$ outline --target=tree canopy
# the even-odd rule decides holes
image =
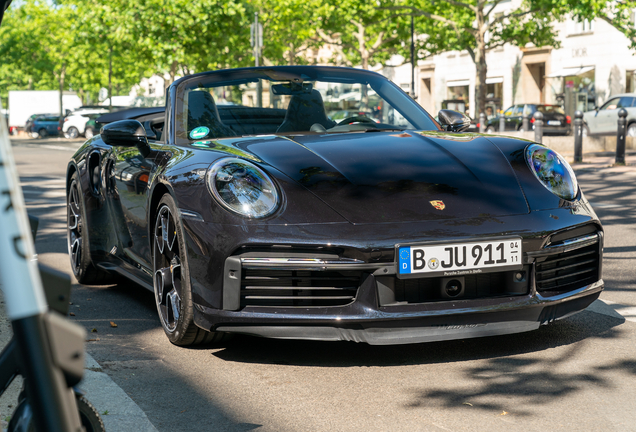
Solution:
[[[250,27],[257,12],[264,27],[264,43],[261,65],[304,64],[318,61],[316,54],[320,47],[329,46],[333,53],[331,63],[366,68],[385,63],[396,53],[408,59],[411,15],[416,17],[419,59],[448,50],[468,51],[476,66],[478,111],[484,104],[484,86],[487,72],[486,53],[506,43],[523,47],[529,44],[558,47],[559,43],[552,24],[569,16],[581,19],[599,18],[625,33],[636,50],[636,30],[633,17],[635,0],[524,0],[519,7],[499,13],[497,7],[503,0],[262,0],[77,0],[22,0],[10,6],[0,31],[0,97],[6,97],[8,89],[57,89],[77,91],[84,102],[96,102],[100,88],[109,88],[109,94],[126,93],[143,78],[156,74],[169,77],[168,84],[177,76],[212,69],[254,65],[254,53],[250,43]]]

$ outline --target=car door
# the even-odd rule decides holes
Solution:
[[[618,111],[622,106],[621,101],[622,97],[613,97],[604,104],[601,107],[593,118],[593,125],[588,125],[591,133],[607,134],[617,130]]]
[[[58,135],[59,117],[56,117],[50,116],[45,118],[46,125],[46,129],[49,135]]]
[[[516,131],[521,127],[522,123],[522,116],[524,105],[518,105],[520,104],[514,106],[509,122],[507,118],[506,127],[507,130]]]
[[[116,230],[120,236],[119,240],[123,249],[119,256],[139,268],[150,274],[151,270],[150,253],[150,242],[148,236],[148,204],[149,182],[156,170],[156,159],[163,157],[163,152],[156,151],[160,144],[151,141],[149,146],[143,152],[139,146],[113,146],[109,156],[105,171],[107,179],[108,191],[107,195],[112,219],[117,226]]]
[[[503,115],[505,121],[504,130],[513,130],[510,125],[514,110],[515,106],[513,105],[504,111]]]

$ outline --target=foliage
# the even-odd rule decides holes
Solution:
[[[262,52],[265,64],[280,65],[292,65],[309,63],[316,59],[309,56],[310,50],[317,48],[316,41],[316,24],[318,17],[317,12],[323,1],[318,0],[248,0],[247,4],[250,6],[248,15],[253,23],[254,12],[259,12],[259,21],[263,26],[263,36],[264,46]]]
[[[320,42],[330,44],[336,51],[334,63],[352,66],[359,65],[364,69],[379,63],[385,63],[392,55],[404,53],[404,41],[408,41],[410,37],[410,20],[402,16],[395,15],[389,8],[400,6],[404,1],[397,0],[360,1],[356,0],[325,0],[317,10],[316,29]]]

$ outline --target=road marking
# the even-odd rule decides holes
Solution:
[[[608,300],[597,299],[586,309],[593,312],[610,316],[617,318],[623,318],[628,321],[636,322],[636,307],[624,305]]]

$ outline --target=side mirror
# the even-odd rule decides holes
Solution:
[[[445,131],[454,132],[460,132],[465,130],[470,127],[471,121],[469,117],[457,111],[444,109],[439,111],[438,118],[440,124]]]
[[[129,147],[133,146],[148,147],[148,142],[146,132],[142,124],[136,120],[126,119],[107,124],[101,128],[100,132],[102,140],[107,144],[113,146],[120,146]]]

